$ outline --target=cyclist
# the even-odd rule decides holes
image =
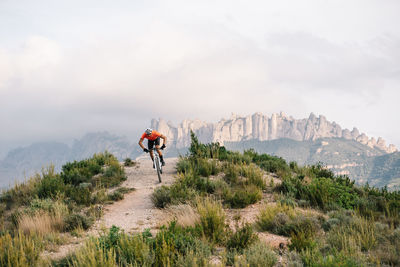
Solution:
[[[161,148],[162,149],[166,148],[166,144],[167,138],[163,135],[156,131],[150,128],[147,128],[141,137],[139,141],[139,145],[143,150],[145,153],[150,152],[151,159],[154,161],[153,150],[154,144],[158,154],[159,154],[162,165],[163,166],[165,166],[165,162],[163,158],[163,156],[160,149],[160,142],[160,138],[163,139],[163,144]],[[143,145],[143,141],[145,138],[148,139],[148,148],[147,148]],[[154,168],[154,163],[153,165]]]

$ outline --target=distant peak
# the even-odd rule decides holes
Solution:
[[[209,142],[234,142],[254,139],[262,141],[284,138],[300,141],[313,140],[321,138],[342,138],[359,142],[372,148],[391,153],[398,150],[392,145],[386,146],[385,141],[381,138],[370,138],[363,133],[360,134],[359,130],[354,127],[352,131],[347,129],[343,129],[335,122],[329,122],[325,116],[321,115],[317,116],[311,111],[308,120],[296,120],[291,116],[289,117],[282,111],[278,113],[274,113],[269,117],[260,113],[254,113],[253,115],[243,116],[232,113],[229,120],[222,119],[215,123],[209,123],[198,120],[184,120],[178,127],[174,127],[168,124],[169,130],[166,131],[170,134],[169,138],[177,143],[177,147],[187,147],[190,143],[190,137],[181,134],[189,132],[189,128],[197,133],[200,139]],[[166,125],[161,119],[152,121],[153,128],[157,128],[161,125],[164,130]]]

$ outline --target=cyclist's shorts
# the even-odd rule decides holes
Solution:
[[[148,140],[148,148],[149,150],[153,149],[154,144],[157,146],[161,145],[160,144],[160,137],[158,137],[158,138],[152,141],[153,140]]]

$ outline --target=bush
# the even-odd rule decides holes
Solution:
[[[257,224],[261,231],[265,231],[278,232],[278,229],[289,222],[293,218],[297,215],[296,214],[293,208],[289,206],[277,204],[278,205],[267,205],[263,207],[260,213],[257,218]]]
[[[329,219],[325,221],[322,225],[322,227],[326,233],[327,232],[330,231],[332,228],[340,224],[340,220],[336,218],[329,218]]]
[[[93,223],[93,219],[82,215],[77,213],[73,213],[65,218],[64,221],[64,230],[69,232],[74,230],[78,228],[81,228],[85,230],[89,229],[90,227]]]
[[[196,252],[205,249],[204,245],[199,246],[199,242],[196,242],[196,237],[201,234],[199,229],[188,227],[189,228],[180,227],[173,221],[166,227],[162,227],[159,232],[156,236],[153,241],[153,246],[155,257],[155,266],[166,266],[170,265],[174,266],[177,259],[178,255],[185,255],[188,251],[192,251]]]
[[[125,234],[120,237],[118,246],[116,250],[117,261],[120,265],[125,266],[129,265],[134,266],[151,266],[154,261],[154,255],[150,252],[152,252],[150,245],[147,243],[145,238],[141,235],[136,235],[130,236]]]
[[[156,188],[151,197],[151,199],[154,205],[158,208],[165,208],[168,204],[172,203],[171,192],[170,187],[165,186],[161,186],[161,187]]]
[[[248,184],[252,184],[258,187],[263,190],[266,189],[266,183],[263,177],[263,173],[261,169],[255,165],[253,164],[249,165],[246,165],[242,166],[242,175],[247,178],[247,182]]]
[[[210,266],[208,256],[200,253],[197,253],[191,250],[189,250],[183,255],[179,254],[176,261],[175,266],[185,267],[200,266]]]
[[[157,188],[153,193],[151,198],[154,205],[159,208],[164,208],[170,204],[182,204],[189,200],[194,200],[196,193],[193,188],[186,186],[185,175],[183,175],[175,181],[173,185],[169,186],[162,186]]]
[[[124,161],[124,166],[127,167],[131,167],[136,165],[136,162],[132,161],[132,159],[128,158],[127,157]]]
[[[201,176],[205,177],[209,177],[212,173],[212,163],[207,160],[209,159],[204,159],[200,158],[196,160],[196,165],[197,171]]]
[[[225,201],[233,208],[243,208],[251,204],[253,204],[259,201],[262,197],[262,193],[261,189],[253,185],[246,185],[243,187],[239,187],[234,190],[232,194],[227,194],[225,197]]]
[[[66,191],[66,195],[77,204],[79,205],[83,205],[88,206],[92,203],[92,196],[91,189],[88,187],[79,187],[81,186],[76,187],[71,185],[68,185]]]
[[[317,176],[311,179],[311,182],[305,181],[303,174],[296,177],[287,176],[283,179],[279,189],[282,192],[293,196],[297,199],[301,199],[309,201],[310,205],[320,208],[324,210],[329,210],[341,208],[350,209],[354,208],[358,202],[359,197],[353,183],[346,177],[331,177],[330,173],[320,167],[311,166],[305,169],[313,175],[325,175],[323,176]]]
[[[178,161],[176,165],[176,169],[178,173],[185,173],[189,171],[193,171],[194,169],[192,165],[191,160],[189,158],[180,156]]]
[[[368,251],[376,245],[377,241],[375,231],[375,226],[374,222],[358,217],[353,217],[351,221],[347,224],[342,224],[339,226],[332,229],[329,233],[327,239],[329,244],[340,251],[345,251],[351,254],[355,253],[359,249],[362,251]]]
[[[339,252],[335,252],[325,256],[317,249],[315,248],[313,249],[306,249],[301,252],[301,256],[304,266],[346,266],[351,267],[362,266],[366,266],[365,258],[359,258]]]
[[[75,253],[74,257],[71,258],[72,264],[67,264],[75,267],[82,266],[100,266],[111,267],[118,266],[116,259],[115,252],[113,249],[99,249],[100,244],[98,239],[90,239],[85,242],[84,247],[80,249]]]
[[[54,173],[54,166],[52,166],[42,173],[42,178],[38,186],[37,193],[38,197],[43,199],[44,198],[54,198],[61,193],[65,191],[65,185],[60,175]]]
[[[243,255],[245,256],[247,263],[249,267],[256,267],[261,266],[270,267],[275,266],[276,262],[277,264],[277,259],[275,253],[268,247],[263,243],[259,242],[256,242],[246,249],[244,251]]]
[[[19,231],[14,237],[7,233],[0,235],[0,266],[39,266],[40,258],[40,254],[43,248],[39,242],[35,242],[33,238],[29,235],[25,235]]]
[[[199,192],[213,193],[214,191],[214,185],[209,178],[207,178],[201,177],[193,172],[188,172],[184,174],[181,174],[179,178],[175,184],[173,185],[176,186],[190,188],[191,188]]]
[[[119,164],[118,160],[111,154],[107,152],[99,154],[95,154],[92,158],[65,164],[62,167],[61,177],[66,184],[70,184],[76,186],[82,183],[87,183],[91,182],[96,183],[100,183],[105,186],[109,187],[114,186],[127,179],[126,178],[123,168]],[[106,166],[104,170],[102,166]],[[93,176],[94,180],[92,181]]]
[[[224,178],[227,183],[231,184],[235,184],[238,182],[238,178],[240,173],[240,167],[232,163],[227,163],[226,165],[225,163],[224,170],[225,176]]]
[[[225,237],[225,214],[221,204],[218,202],[209,198],[204,198],[206,199],[201,199],[197,201],[197,206],[198,212],[200,216],[200,225],[204,235],[212,242],[216,242],[218,243],[223,241]]]
[[[234,233],[230,236],[227,242],[227,249],[231,250],[233,249],[238,251],[242,251],[247,248],[251,245],[256,241],[258,240],[258,236],[254,233],[253,229],[250,224],[245,224],[244,226],[240,228]]]
[[[36,173],[36,175],[27,181],[23,183],[18,183],[10,189],[4,192],[0,196],[0,202],[5,203],[7,210],[17,206],[29,204],[32,199],[35,198],[38,186],[39,186],[41,179],[40,175]]]
[[[124,195],[121,193],[117,191],[114,191],[114,192],[108,195],[108,198],[113,201],[118,201],[124,199]]]
[[[302,251],[306,249],[313,249],[317,245],[313,237],[310,233],[301,231],[292,232],[289,247],[291,250]]]

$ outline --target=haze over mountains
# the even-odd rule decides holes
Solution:
[[[345,174],[359,183],[368,182],[373,185],[395,187],[400,185],[400,154],[394,145],[389,145],[381,138],[371,138],[360,132],[355,128],[351,130],[341,128],[339,124],[328,121],[323,115],[316,117],[313,113],[307,118],[297,120],[282,113],[276,113],[269,117],[259,113],[243,117],[234,114],[228,119],[223,119],[216,123],[211,123],[198,120],[185,120],[177,126],[160,119],[151,121],[152,128],[156,129],[168,137],[168,145],[167,156],[175,156],[186,153],[187,148],[190,144],[190,130],[194,131],[202,143],[218,142],[233,150],[242,150],[252,148],[259,152],[280,156],[289,161],[296,161],[300,164],[312,164],[321,161],[338,174]],[[72,146],[60,143],[35,143],[30,146],[13,150],[0,162],[0,187],[6,187],[16,179],[20,180],[31,175],[52,163],[58,171],[65,162],[87,158],[96,153],[107,150],[122,160],[127,157],[135,158],[143,154],[138,146],[136,138],[134,140],[104,132],[88,133],[79,140],[75,140]]]

